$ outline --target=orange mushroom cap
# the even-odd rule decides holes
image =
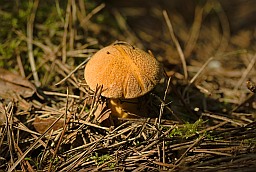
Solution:
[[[97,86],[102,85],[103,87],[102,96],[109,98],[123,98],[127,99],[139,97],[145,94],[154,88],[156,84],[160,81],[163,72],[161,66],[157,60],[151,55],[142,50],[124,42],[117,42],[100,50],[94,54],[87,64],[85,69],[84,76],[87,83],[90,88],[95,91]]]

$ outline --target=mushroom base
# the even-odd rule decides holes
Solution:
[[[119,118],[132,118],[140,116],[147,116],[147,109],[145,105],[146,104],[139,100],[139,98],[134,98],[136,99],[109,99],[108,102],[108,106],[111,110],[111,114]]]

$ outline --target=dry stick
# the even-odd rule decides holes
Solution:
[[[256,54],[255,54],[252,59],[251,61],[244,72],[243,73],[240,79],[236,85],[234,89],[234,91],[238,90],[238,89],[244,82],[246,78],[249,73],[253,68],[255,64],[256,60]]]
[[[182,63],[184,74],[185,80],[189,79],[188,78],[188,75],[186,61],[180,45],[177,38],[176,37],[174,33],[174,31],[169,17],[165,9],[163,12],[164,17],[170,33],[172,39],[175,45],[180,57]]]
[[[35,142],[30,146],[18,160],[8,169],[8,172],[12,172],[16,167],[25,157],[36,145],[51,129],[55,124],[57,122],[64,116],[64,113],[58,117],[48,128],[41,136],[37,138]]]
[[[29,61],[31,66],[33,77],[35,81],[35,84],[38,88],[41,85],[39,79],[36,69],[35,60],[34,61],[33,51],[33,47],[32,43],[33,37],[33,26],[36,12],[39,2],[39,0],[35,0],[33,5],[32,12],[29,18],[27,25],[27,32],[28,38],[27,42],[28,50]]]

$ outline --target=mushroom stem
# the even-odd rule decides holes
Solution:
[[[126,118],[133,117],[138,115],[139,116],[144,116],[146,115],[146,111],[145,106],[140,106],[142,105],[138,98],[133,98],[135,99],[109,99],[108,104],[108,106],[111,110],[112,115],[121,118]]]

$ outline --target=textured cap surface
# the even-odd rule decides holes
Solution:
[[[90,88],[95,91],[97,84],[98,86],[102,85],[103,89],[102,96],[110,98],[135,98],[143,95],[152,90],[162,77],[162,69],[160,65],[156,59],[151,55],[138,48],[134,47],[127,43],[122,42],[120,43],[115,43],[100,50],[96,53],[92,57],[87,64],[84,73],[85,79]]]

